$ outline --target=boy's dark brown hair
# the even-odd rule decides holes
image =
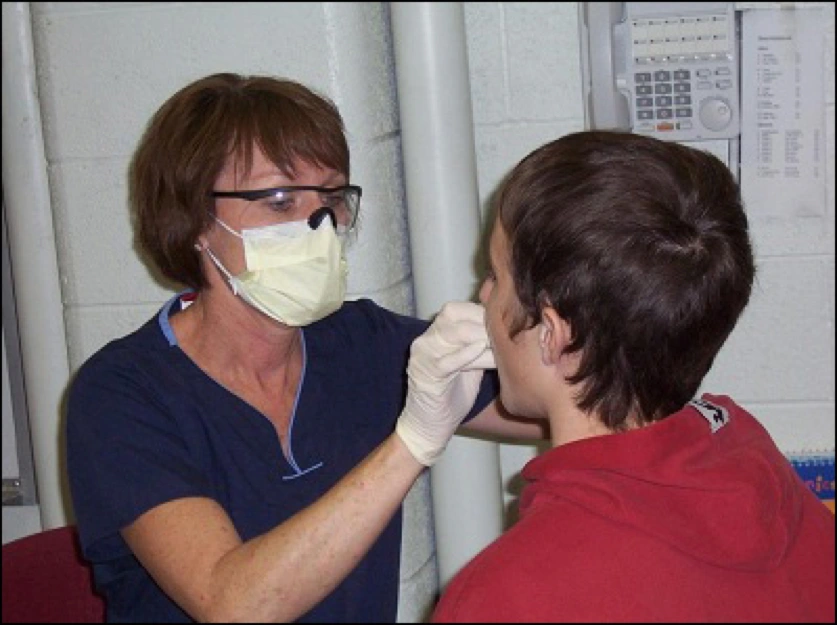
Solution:
[[[498,219],[508,238],[512,274],[522,308],[510,328],[513,335],[540,322],[543,307],[550,305],[571,326],[572,340],[567,351],[580,353],[580,367],[570,381],[581,385],[577,403],[582,410],[598,413],[607,427],[623,430],[631,416],[646,424],[677,411],[692,398],[749,300],[755,272],[747,221],[737,184],[728,168],[711,154],[674,143],[628,133],[591,130],[567,135],[534,151],[516,166],[498,193]]]

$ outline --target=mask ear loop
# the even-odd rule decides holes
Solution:
[[[234,295],[238,295],[238,289],[237,282],[234,278],[212,252],[208,246],[202,247],[197,242],[194,245],[195,250],[202,252],[206,252],[215,265],[227,279],[229,283]],[[218,220],[223,226],[229,230],[229,228],[219,220]],[[231,230],[229,231],[235,234],[239,236]]]
[[[217,217],[213,215],[214,220],[220,224],[227,231],[240,239],[243,239],[243,236],[239,233],[235,231],[229,226],[224,222]]]
[[[197,251],[205,251],[216,266],[222,273],[226,277],[229,284],[234,295],[238,295],[238,289],[237,282],[230,273],[217,258],[208,246],[202,247],[197,242],[194,246]],[[243,240],[243,236],[234,230],[215,215],[213,215],[213,219],[231,234]]]

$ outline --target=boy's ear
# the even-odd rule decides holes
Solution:
[[[548,306],[542,309],[539,339],[542,361],[544,365],[557,365],[565,347],[569,343],[571,336],[569,324],[559,316],[556,310],[552,306]]]

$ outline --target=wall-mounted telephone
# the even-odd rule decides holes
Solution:
[[[680,142],[716,140],[736,140],[740,133],[740,105],[739,32],[733,2],[583,2],[580,9],[582,60],[587,127],[620,129]]]

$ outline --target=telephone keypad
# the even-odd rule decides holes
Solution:
[[[732,66],[735,61],[734,37],[735,25],[732,13],[669,17],[632,17],[628,20],[631,45],[631,56],[636,70],[627,74],[634,90],[632,97],[635,114],[634,132],[669,133],[695,128],[695,120],[702,122],[696,125],[717,133],[725,131],[731,122],[728,98],[733,97],[735,82]]]
[[[717,77],[730,75],[729,67],[716,66],[710,68],[688,69],[677,69],[670,71],[638,72],[634,74],[636,116],[638,120],[646,121],[678,119],[677,127],[683,130],[691,128],[691,121],[688,126],[684,123],[694,117],[693,101],[691,95],[693,77]],[[720,78],[716,80],[696,80],[694,86],[696,90],[729,89],[733,87],[732,79]],[[655,126],[653,130],[661,130],[674,129],[671,124],[666,122]]]

